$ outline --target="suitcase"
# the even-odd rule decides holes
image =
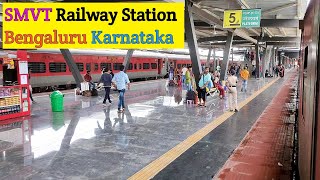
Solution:
[[[91,94],[91,96],[98,96],[98,92],[97,89],[92,89]]]
[[[186,96],[186,100],[190,100],[194,101],[196,96],[195,92],[193,91],[188,91]]]

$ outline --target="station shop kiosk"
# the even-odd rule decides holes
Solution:
[[[4,120],[14,118],[26,116],[30,116],[30,97],[28,69],[27,55],[26,51],[19,51],[19,49],[16,53],[16,58],[10,58],[4,56],[0,57],[0,120]]]

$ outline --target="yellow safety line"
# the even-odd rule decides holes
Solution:
[[[129,180],[148,180],[152,178],[177,158],[191,147],[196,143],[221,124],[234,114],[234,112],[226,112],[220,116],[195,133],[179,144],[168,151],[160,157],[149,164],[129,178]],[[248,98],[240,103],[238,108],[240,109],[247,104],[261,93],[267,89],[280,78],[278,78],[265,85],[265,86],[254,93]]]

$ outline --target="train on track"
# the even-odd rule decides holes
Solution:
[[[297,129],[298,131],[298,167],[300,179],[320,179],[320,81],[320,46],[319,42],[320,20],[320,0],[311,0],[304,18],[302,34],[302,39],[300,55],[302,59],[300,63],[299,96],[299,105]]]
[[[28,51],[28,65],[31,70],[31,75],[32,77],[30,82],[36,93],[46,91],[51,88],[61,87],[74,85],[75,82],[71,72],[62,55],[59,50],[44,50],[32,50]],[[163,78],[167,76],[170,64],[174,65],[174,68],[180,68],[184,65],[191,65],[190,55],[167,54],[155,52],[143,51],[135,51],[131,59],[127,72],[130,80],[145,80],[150,79]],[[112,69],[113,73],[117,73],[124,60],[127,51],[123,50],[70,50],[80,72],[83,77],[87,71],[90,71],[94,82],[97,82],[101,76],[102,70],[104,68]],[[206,67],[207,57],[201,57],[201,66]],[[210,67],[214,67],[213,62],[211,59]]]

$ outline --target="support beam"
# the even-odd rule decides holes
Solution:
[[[70,69],[70,71],[71,71],[76,83],[79,88],[81,87],[81,82],[83,82],[84,81],[82,76],[81,75],[79,70],[74,60],[73,59],[72,55],[69,50],[70,49],[60,49],[61,52],[67,64]]]
[[[186,0],[185,7],[185,31],[190,54],[190,56],[192,64],[192,70],[195,78],[196,84],[198,84],[200,77],[200,75],[202,72],[201,66],[199,53],[198,50],[198,46],[196,37],[194,24],[193,17],[190,5],[187,0]]]
[[[275,64],[275,48],[273,47],[271,51],[270,66],[269,68],[270,72],[271,75],[274,76],[274,73],[273,68]]]
[[[287,34],[284,28],[279,28],[279,29],[284,36],[287,36]]]
[[[206,67],[209,67],[210,63],[210,60],[211,56],[212,48],[209,48],[208,57],[207,58]]]
[[[191,8],[189,5],[190,10],[198,17],[202,19],[201,20],[209,24],[209,25],[213,25],[214,24],[218,26],[216,27],[223,28],[223,21],[221,21],[220,17],[211,12],[207,10],[201,9],[200,6],[194,4]],[[187,2],[186,5],[184,6],[187,6]]]
[[[288,41],[289,42],[300,42],[301,40],[301,38],[299,37],[263,37],[262,41],[271,42],[278,42],[276,41],[284,42]],[[210,37],[200,38],[198,39],[198,43],[213,41],[225,41],[227,40],[227,36],[212,36],[214,37]],[[237,41],[244,40],[243,38],[236,36],[234,37],[234,41]],[[253,37],[251,38],[255,38],[257,37]]]
[[[126,72],[129,66],[130,62],[131,59],[134,51],[133,49],[129,49],[127,52],[127,53],[124,60],[123,64],[125,67],[124,72]]]
[[[213,73],[215,70],[217,65],[216,58],[216,48],[213,48]]]
[[[273,13],[280,11],[284,9],[292,7],[297,5],[297,3],[295,2],[293,3],[289,3],[278,7],[267,10],[262,12],[262,16],[263,16]]]
[[[265,44],[270,45],[277,46],[292,47],[300,47],[300,42],[268,42]]]
[[[204,37],[208,36],[208,34],[199,30],[196,30],[196,35],[202,36],[206,36]]]
[[[256,59],[256,77],[259,78],[260,78],[260,59],[259,46],[257,45],[255,45]]]
[[[264,56],[262,63],[262,74],[264,78],[266,76],[264,76],[266,69],[267,71],[267,68],[270,73],[270,68],[269,70],[270,65],[269,65],[272,53],[273,47],[274,46],[267,46],[267,47],[264,53],[263,58]]]
[[[276,27],[293,28],[299,28],[301,27],[301,23],[303,23],[303,21],[298,19],[261,19],[260,27]],[[195,25],[196,27],[203,28],[209,28],[210,26],[211,25],[205,22],[197,21],[196,20]]]
[[[234,32],[234,34],[242,38],[251,42],[255,44],[257,44],[257,40],[249,36],[246,32],[241,29],[236,29]],[[229,32],[228,35],[229,37]]]
[[[225,48],[224,50],[223,59],[221,66],[221,72],[220,74],[221,80],[225,80],[227,76],[228,67],[229,63],[230,52],[232,45],[232,44],[234,33],[230,32],[228,32],[228,36]]]

